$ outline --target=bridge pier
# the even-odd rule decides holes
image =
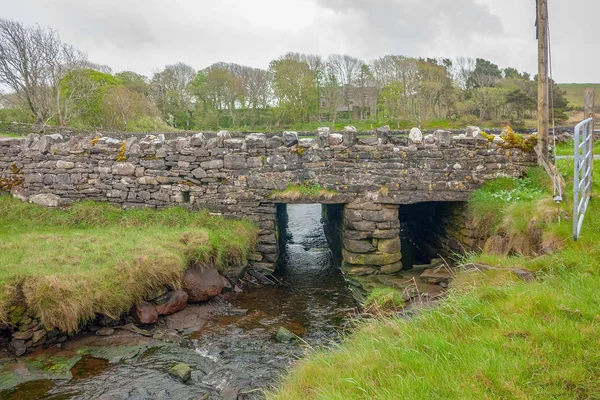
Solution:
[[[393,274],[402,271],[399,211],[399,205],[378,204],[366,199],[360,199],[346,205],[344,209],[343,240],[343,261],[342,268],[345,274],[357,276],[379,274]]]

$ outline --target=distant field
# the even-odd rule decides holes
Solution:
[[[571,106],[579,109],[583,109],[584,103],[584,92],[586,88],[590,87],[594,87],[596,90],[596,108],[600,108],[600,84],[587,84],[585,83],[581,84],[559,84],[560,88],[566,91],[566,97]]]

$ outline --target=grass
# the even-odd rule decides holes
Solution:
[[[0,196],[0,304],[0,325],[16,322],[24,308],[40,318],[45,327],[71,332],[76,331],[79,325],[101,313],[115,318],[145,297],[148,290],[163,285],[178,287],[183,271],[191,264],[215,264],[219,269],[231,263],[243,262],[255,243],[257,230],[250,222],[233,221],[211,216],[206,212],[190,212],[181,208],[162,210],[122,210],[107,204],[79,203],[66,210],[47,209],[20,202],[7,196]]]
[[[0,138],[3,137],[8,137],[19,138],[23,137],[22,135],[14,133],[8,133],[0,132]]]
[[[364,304],[365,311],[374,314],[384,314],[390,312],[395,312],[401,310],[405,303],[403,297],[402,292],[394,288],[388,287],[383,287],[381,288],[375,288],[367,297]]]
[[[574,142],[573,140],[569,140],[556,146],[556,152],[558,156],[573,156],[574,154]],[[595,141],[594,146],[594,154],[596,155],[600,155],[600,141]]]
[[[570,105],[576,109],[583,110],[584,105],[585,89],[588,88],[595,88],[597,95],[600,94],[600,84],[578,83],[572,83],[570,84],[558,84],[559,88],[566,91],[566,95],[565,96]],[[598,104],[598,102],[595,103]]]
[[[448,296],[438,309],[426,311],[411,319],[384,318],[362,325],[333,350],[313,352],[306,358],[297,362],[292,372],[268,397],[272,399],[386,399],[407,398],[430,399],[547,399],[600,399],[600,308],[600,266],[600,206],[597,200],[600,193],[600,162],[596,162],[593,196],[580,240],[575,243],[571,238],[571,220],[558,221],[556,207],[554,217],[538,225],[544,235],[554,236],[560,241],[554,251],[536,256],[480,254],[465,261],[491,264],[501,269],[485,272],[462,272],[453,284]],[[519,220],[514,223],[520,225],[531,216],[526,213],[522,216],[509,211],[512,207],[530,209],[552,193],[547,190],[541,198],[535,195],[509,201],[505,195],[489,198],[497,190],[528,194],[531,188],[542,188],[530,182],[521,190],[518,183],[501,180],[483,189],[490,202],[489,207],[503,216],[511,215]],[[503,272],[502,268],[526,268],[535,272],[538,280],[532,283],[524,283],[511,274]],[[572,161],[560,161],[559,167],[569,185],[567,193],[572,193]]]
[[[272,199],[283,201],[298,201],[302,199],[310,199],[314,200],[318,199],[323,200],[327,200],[332,198],[338,193],[334,191],[325,189],[319,185],[308,182],[304,182],[303,184],[297,185],[291,185],[282,191],[275,191],[271,196]]]

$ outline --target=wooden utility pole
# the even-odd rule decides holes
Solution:
[[[548,37],[548,0],[537,0],[537,21],[538,43],[538,138],[539,154],[545,162],[548,158],[549,134],[549,98],[548,75],[549,46]]]

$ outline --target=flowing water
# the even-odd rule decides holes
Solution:
[[[0,392],[0,398],[5,399],[220,399],[264,399],[264,392],[289,370],[291,363],[311,348],[326,345],[339,338],[340,328],[356,306],[339,269],[335,267],[321,225],[321,207],[317,205],[288,205],[288,238],[285,264],[277,276],[282,284],[226,294],[224,299],[238,309],[247,309],[249,314],[241,316],[212,316],[210,309],[218,310],[220,306],[192,306],[163,324],[162,337],[146,338],[119,333],[116,337],[70,343],[62,349],[48,349],[16,362],[0,363],[0,378],[25,382],[15,388]],[[167,372],[176,363],[187,363],[193,370],[191,380],[184,384],[169,376]],[[294,343],[281,343],[274,339],[279,327],[285,327],[301,337],[301,341]]]

